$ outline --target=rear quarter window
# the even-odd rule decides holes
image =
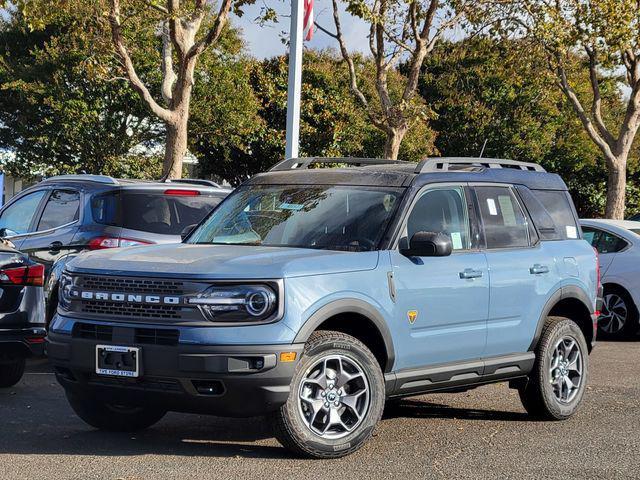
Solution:
[[[568,192],[555,190],[534,190],[518,189],[523,197],[526,205],[541,235],[542,239],[549,240],[557,240],[576,239],[580,238],[580,231],[577,224],[572,204]],[[529,193],[530,198],[526,198],[527,194],[525,192]]]
[[[568,193],[564,191],[547,191],[539,190],[533,192],[543,205],[553,220],[561,236],[565,239],[575,239],[579,238],[577,225]]]

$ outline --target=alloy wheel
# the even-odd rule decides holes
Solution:
[[[624,327],[626,323],[628,315],[628,308],[625,301],[620,295],[613,293],[609,293],[604,296],[603,303],[603,308],[598,320],[598,324],[602,331],[608,334],[614,334],[620,332]]]
[[[580,390],[582,384],[584,364],[582,352],[578,343],[572,336],[565,336],[557,342],[553,350],[553,355],[551,365],[549,369],[549,380],[553,387],[554,396],[562,403],[569,403],[574,400]]]
[[[370,385],[364,370],[356,360],[345,355],[329,355],[319,359],[307,370],[300,384],[298,395],[299,401],[299,411],[307,427],[315,434],[325,439],[339,439],[353,432],[361,423],[368,412],[370,401]]]

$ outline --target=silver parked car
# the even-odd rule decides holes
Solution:
[[[581,220],[584,236],[599,253],[604,297],[603,308],[598,322],[600,333],[610,338],[622,339],[629,338],[637,334],[640,326],[639,320],[640,294],[640,222],[616,220]]]

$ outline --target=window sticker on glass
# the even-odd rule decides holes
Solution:
[[[510,196],[504,195],[498,195],[498,201],[502,214],[504,226],[514,226],[517,224],[516,217],[513,204]]]
[[[283,203],[278,207],[282,210],[291,210],[298,211],[303,209],[304,205],[302,204]]]
[[[451,233],[452,245],[454,250],[459,250],[463,248],[461,234],[460,232],[453,232]]]
[[[577,228],[574,226],[569,225],[567,226],[566,227],[566,234],[567,238],[573,239],[577,239],[578,237]]]
[[[490,215],[494,216],[498,215],[496,204],[494,199],[490,198],[487,198],[487,203]]]

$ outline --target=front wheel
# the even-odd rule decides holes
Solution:
[[[520,397],[524,407],[531,416],[550,420],[563,420],[572,416],[578,409],[583,399],[587,382],[589,361],[587,344],[582,331],[575,322],[567,318],[561,317],[548,317],[543,328],[542,336],[536,349],[536,358],[534,367],[527,382],[519,388]]]
[[[67,399],[74,412],[85,422],[90,425],[101,430],[120,432],[131,432],[145,429],[156,423],[164,417],[166,413],[164,410],[154,408],[137,406],[119,405],[102,402],[92,397],[81,396],[70,392],[66,392]]]
[[[271,418],[275,435],[281,444],[298,455],[313,458],[339,458],[354,452],[366,443],[382,415],[385,399],[384,378],[377,360],[365,345],[353,337],[339,332],[327,331],[313,332],[309,339],[292,379],[291,392],[287,401]]]

